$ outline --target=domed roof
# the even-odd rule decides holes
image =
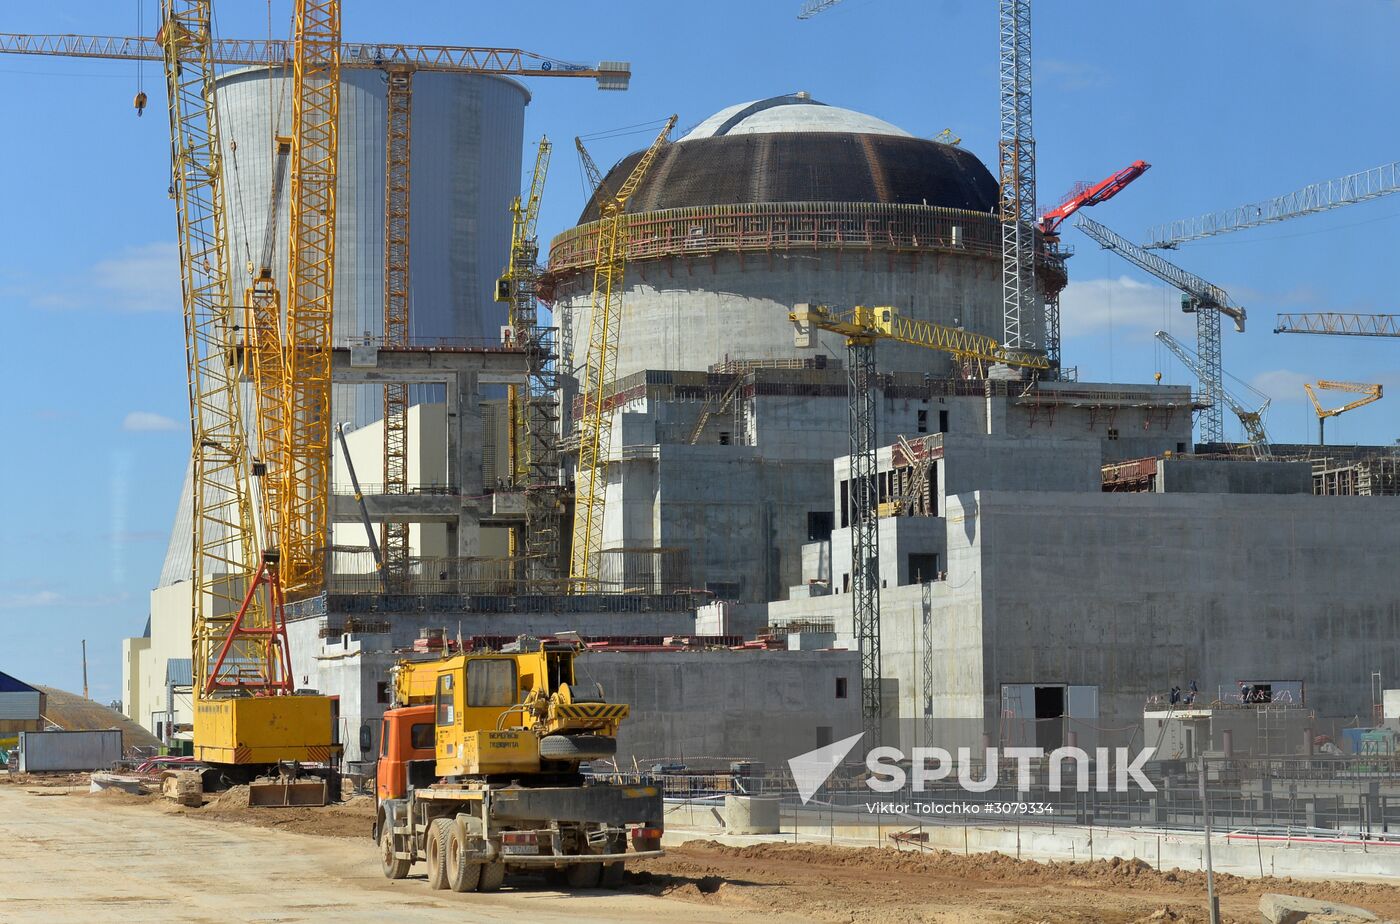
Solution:
[[[962,148],[916,137],[878,118],[812,100],[803,93],[730,106],[705,120],[679,140],[663,148],[626,207],[629,213],[699,206],[805,202],[881,203],[922,205],[991,212],[998,207],[997,181],[975,155]],[[622,159],[607,173],[602,185],[605,194],[618,190],[644,152],[638,151]],[[580,225],[597,219],[599,210],[591,200],[580,215]]]
[[[908,132],[873,116],[819,102],[803,91],[794,94],[737,104],[721,110],[696,126],[677,142],[682,143],[696,139],[731,135],[779,132],[820,132],[872,134],[912,137]]]

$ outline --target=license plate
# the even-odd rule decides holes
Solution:
[[[518,844],[502,844],[503,854],[512,855],[536,855],[540,852],[538,845]]]

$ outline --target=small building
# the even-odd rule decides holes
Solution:
[[[46,698],[44,692],[0,671],[0,746],[8,740],[16,738],[19,732],[42,731],[45,725],[43,717],[46,705]]]

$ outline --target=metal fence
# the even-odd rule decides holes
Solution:
[[[1099,766],[1088,767],[1088,787],[1077,786],[1077,773],[1068,770],[1057,793],[1049,788],[1045,762],[1033,762],[1030,788],[1018,789],[1015,765],[1000,764],[991,787],[975,792],[958,780],[960,772],[980,787],[987,771],[980,760],[952,770],[948,778],[925,782],[918,791],[907,785],[891,793],[871,789],[865,768],[841,768],[808,800],[802,799],[787,769],[771,769],[757,774],[655,772],[650,776],[663,787],[668,799],[699,804],[720,803],[727,794],[778,797],[785,816],[814,824],[817,817],[832,828],[865,828],[903,818],[924,824],[997,824],[1009,821],[1028,826],[1083,826],[1191,830],[1201,830],[1208,814],[1212,830],[1245,839],[1400,844],[1400,758],[1381,761],[1359,758],[1206,760],[1205,800],[1201,799],[1200,764],[1193,762],[1163,762],[1144,771],[1158,791],[1099,789]]]

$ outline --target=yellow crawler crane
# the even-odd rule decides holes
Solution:
[[[1379,400],[1383,397],[1383,386],[1378,383],[1373,384],[1322,380],[1316,383],[1316,389],[1340,391],[1360,394],[1363,396],[1337,408],[1327,409],[1323,408],[1311,383],[1304,383],[1304,388],[1311,401],[1318,419],[1319,445],[1325,445],[1325,422],[1328,417],[1334,417]]]
[[[597,191],[599,207],[590,318],[590,338],[580,390],[582,407],[579,422],[580,437],[575,478],[576,496],[569,585],[572,592],[583,593],[597,588],[606,484],[606,470],[610,453],[613,406],[605,406],[614,383],[616,359],[622,319],[622,290],[624,286],[629,227],[624,211],[626,204],[643,180],[678,119],[673,114],[618,190],[610,195]]]
[[[241,404],[238,334],[246,312],[234,305],[225,250],[226,215],[213,64],[210,0],[163,0],[161,35],[172,138],[172,177],[177,209],[193,445],[194,514],[193,519],[192,606],[195,757],[233,779],[248,779],[281,762],[329,763],[334,757],[332,707],[328,697],[295,695],[279,583],[280,554],[259,547],[249,471],[250,461]]]

